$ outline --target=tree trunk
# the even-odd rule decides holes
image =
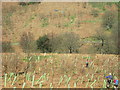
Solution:
[[[72,48],[70,46],[69,51],[69,53],[72,53]]]
[[[104,40],[105,39],[100,39],[102,40],[101,49],[101,53],[100,51],[101,55],[103,52]]]

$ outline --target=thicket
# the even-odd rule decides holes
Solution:
[[[97,31],[96,35],[94,37],[99,40],[101,40],[101,44],[97,44],[96,47],[96,48],[99,53],[112,54],[118,54],[119,49],[118,48],[118,16],[117,12],[113,11],[112,12],[110,11],[106,11],[103,17],[101,28],[102,26],[102,28],[98,30]]]
[[[40,39],[37,40],[37,48],[41,50],[43,53],[48,52],[52,52],[51,48],[50,41],[49,37],[46,35],[43,36],[38,38]]]
[[[20,2],[19,5],[23,6],[36,4],[42,3],[40,2]]]
[[[56,35],[45,35],[41,37],[37,40],[37,48],[41,50],[39,51],[46,52],[50,52],[65,53],[79,53],[79,49],[82,45],[80,41],[80,39],[79,35],[72,32],[67,32],[62,34]]]

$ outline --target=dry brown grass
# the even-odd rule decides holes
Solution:
[[[9,13],[8,11],[13,10],[12,8],[14,8],[14,11],[10,17],[12,29],[11,30],[7,29],[9,34],[7,36],[3,35],[3,37],[2,37],[4,41],[8,40],[12,42],[19,42],[20,40],[20,38],[23,32],[27,32],[30,31],[35,36],[35,40],[36,40],[41,36],[45,34],[53,33],[57,34],[65,32],[69,32],[71,31],[76,33],[80,35],[81,38],[84,38],[89,37],[94,35],[99,28],[101,28],[101,18],[104,13],[99,13],[99,16],[97,17],[93,17],[91,14],[91,12],[94,8],[89,4],[88,3],[86,8],[83,8],[83,4],[85,3],[80,3],[70,2],[72,3],[64,2],[59,2],[61,3],[55,2],[45,2],[38,4],[31,5],[25,6],[21,7],[23,6],[18,5],[18,3],[9,3],[11,2],[5,3],[4,1],[3,6],[3,14],[8,12]],[[67,27],[65,27],[65,24],[69,24],[71,20],[70,16],[74,16],[75,18],[73,24],[72,24]],[[48,25],[44,27],[42,27],[43,22],[43,18],[47,18]],[[106,9],[113,10],[117,10],[115,6],[111,6],[113,7],[106,7]],[[18,44],[15,48],[16,51],[20,52],[22,51],[19,46]],[[96,8],[95,9],[99,11],[101,10],[97,8]],[[3,26],[3,30],[6,30],[5,26],[4,28]],[[56,13],[55,10],[58,10]],[[80,25],[77,24],[80,22]],[[86,44],[85,47],[88,47]],[[94,21],[93,22],[89,22],[90,21]],[[87,21],[89,21],[88,22],[84,22]],[[95,20],[97,22],[94,22]]]
[[[64,27],[64,24],[65,22],[68,23],[70,22],[70,16],[76,16],[75,21],[75,22],[79,21],[90,20],[96,20],[97,18],[95,18],[92,16],[90,14],[92,7],[90,6],[87,7],[87,9],[83,9],[82,4],[81,2],[79,6],[78,7],[77,3],[40,3],[42,4],[35,5],[31,5],[26,7],[22,7],[15,4],[17,9],[16,12],[15,11],[11,17],[11,21],[12,19],[14,27],[13,30],[14,34],[8,37],[11,37],[11,40],[15,40],[13,41],[18,42],[21,34],[25,31],[30,31],[35,35],[35,39],[38,39],[38,37],[43,35],[47,33],[54,32],[60,33],[72,30],[77,33],[79,33],[81,37],[88,37],[94,34],[96,29],[99,28],[100,23],[95,24],[93,23],[81,23],[80,27],[76,27],[76,26],[74,23],[72,26],[68,27]],[[41,18],[43,17],[47,17],[48,19],[49,25],[46,27],[41,27]],[[5,3],[5,5],[3,3],[3,10],[5,6],[6,5],[9,6],[13,4],[7,3]],[[56,24],[61,24],[61,28],[56,27]],[[53,11],[56,9],[60,10],[57,12]],[[33,20],[30,18],[34,18]],[[63,16],[64,14],[65,16],[65,17]],[[99,18],[101,17],[97,17]]]
[[[45,80],[43,84],[43,88],[47,87],[48,88],[51,82],[52,84],[53,82],[54,87],[61,87],[59,88],[68,87],[64,85],[66,83],[64,75],[66,75],[69,77],[71,77],[71,79],[69,83],[72,88],[75,82],[79,77],[80,79],[77,84],[77,87],[82,88],[83,86],[83,89],[86,85],[88,81],[88,79],[91,79],[92,73],[94,76],[92,80],[90,80],[89,84],[88,87],[91,87],[89,86],[94,80],[98,80],[97,81],[94,86],[95,87],[103,87],[103,82],[105,78],[104,77],[110,73],[114,74],[118,77],[118,56],[116,55],[102,55],[98,54],[94,55],[86,54],[46,54],[46,56],[51,56],[53,57],[44,58],[38,61],[35,61],[35,57],[33,57],[33,55],[37,55],[42,56],[45,54],[37,54],[33,53],[32,56],[33,58],[31,63],[30,64],[31,67],[29,69],[27,73],[29,74],[32,73],[30,77],[31,77],[31,80],[34,74],[35,76],[35,80],[37,80],[41,77],[40,76],[46,73],[48,77],[48,81]],[[17,77],[17,80],[19,81],[15,82],[15,85],[11,86],[11,82],[9,82],[7,83],[7,87],[22,87],[24,81],[25,83],[26,81],[26,86],[24,87],[30,87],[31,85],[31,81],[26,80],[26,78],[23,73]],[[89,68],[85,68],[85,62],[86,60],[82,58],[84,56],[91,56],[90,63],[93,62],[93,63]],[[23,53],[20,60],[22,64],[19,64],[19,68],[15,71],[17,72],[20,69],[24,67],[26,67],[26,63],[21,60],[25,57],[25,53],[24,55]],[[10,55],[4,54],[3,57],[6,56],[7,58],[6,60],[3,58],[3,63],[8,62],[8,63],[12,61],[9,61],[9,57],[15,57],[16,54],[8,54]],[[8,68],[10,69],[5,72],[6,73],[10,74],[8,73],[14,72],[13,67],[13,66]],[[58,85],[61,75],[64,79],[60,86]],[[34,87],[38,87],[39,85],[40,84],[35,84]],[[83,76],[85,78],[81,84],[82,78]],[[15,61],[16,59],[13,58],[11,59]],[[13,63],[12,65],[14,64],[14,68],[16,65]],[[8,66],[12,64],[7,64]],[[97,67],[99,69],[96,71]],[[109,62],[105,62],[109,60]],[[12,71],[10,70],[11,68],[12,70]],[[85,75],[89,74],[88,75],[88,76]],[[99,81],[98,79],[99,76]],[[94,67],[93,65],[94,63]],[[116,64],[117,66],[115,66]],[[106,73],[105,71],[106,69]],[[35,70],[35,74],[34,72]],[[48,75],[49,73],[49,77]],[[34,81],[36,82],[38,81]],[[3,78],[4,80],[4,77]]]

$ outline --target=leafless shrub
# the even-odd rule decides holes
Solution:
[[[4,73],[11,73],[11,72],[16,74],[22,71],[23,67],[21,67],[23,64],[21,60],[20,60],[18,55],[16,54],[12,54],[10,55],[4,55],[2,58],[3,74]]]
[[[23,32],[23,33],[21,37],[20,44],[23,50],[23,52],[30,54],[28,53],[35,51],[36,45],[34,41],[34,37],[32,33],[30,32]]]
[[[2,52],[14,52],[14,50],[12,46],[10,41],[4,41],[6,42],[2,42]]]

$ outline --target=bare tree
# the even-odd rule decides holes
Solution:
[[[31,52],[35,51],[36,47],[36,46],[33,34],[29,32],[24,32],[22,36],[21,37],[20,44],[23,50],[23,52],[27,53],[27,63],[24,69],[24,72],[21,72],[27,74],[28,71],[30,67],[31,57],[30,56],[30,52]]]
[[[104,15],[103,16],[103,20],[102,24],[103,28],[107,29],[108,30],[112,29],[114,26],[115,21],[116,23],[115,18],[116,14],[115,16],[116,12],[112,11],[113,12],[109,11],[106,11]]]
[[[95,48],[97,52],[102,53],[103,53],[103,48],[105,44],[105,34],[103,30],[104,29],[100,29],[96,31],[96,35],[93,37],[96,39],[102,42],[95,44],[97,43],[93,43],[94,48],[95,46],[94,50]]]
[[[79,48],[80,48],[81,44],[80,43],[80,39],[79,35],[76,34],[72,32],[68,32],[64,34],[63,35],[63,43],[62,43],[66,49],[68,49],[69,54],[70,53],[74,53],[73,52],[77,53]]]
[[[23,32],[23,35],[21,37],[20,44],[23,50],[23,52],[28,53],[29,53],[35,50],[36,48],[34,37],[32,33],[28,32]]]
[[[54,50],[54,51],[58,52],[67,53],[79,53],[79,49],[81,45],[82,46],[81,42],[80,44],[80,39],[79,35],[76,34],[72,32],[67,32],[62,34],[61,34],[57,36],[54,38],[53,38],[52,42],[52,46]]]
[[[118,15],[117,17],[117,12],[113,11],[111,14],[111,11],[106,11],[104,16],[103,17],[102,27],[103,26],[101,29],[97,30],[97,32],[95,36],[96,39],[101,40],[101,44],[99,44],[95,45],[96,48],[99,53],[105,53],[109,54],[107,53],[116,54],[118,53],[118,17],[117,19]]]

